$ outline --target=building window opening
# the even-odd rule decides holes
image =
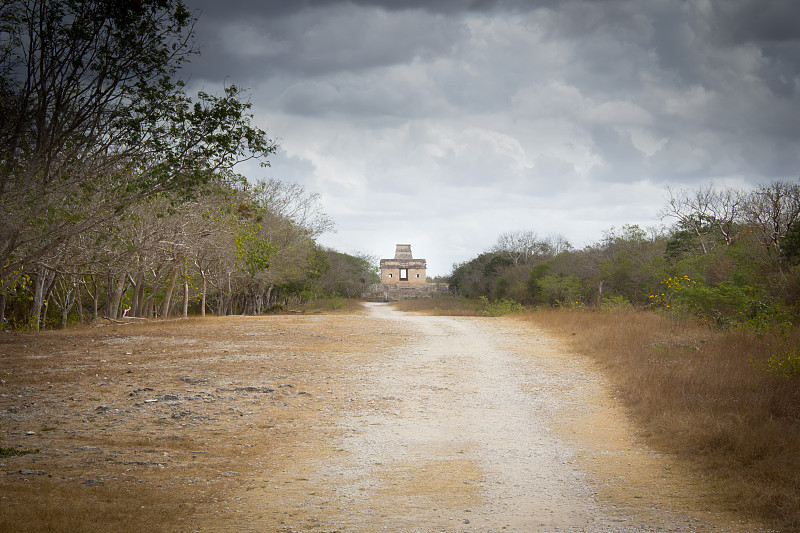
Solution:
[[[393,276],[392,272],[391,274],[390,272],[388,275],[389,278],[392,278]]]
[[[419,278],[421,276],[418,274],[416,274],[416,278]]]
[[[408,281],[408,270],[403,268],[401,268],[400,271],[400,280],[403,281]]]

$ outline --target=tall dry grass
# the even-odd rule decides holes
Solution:
[[[438,296],[430,298],[419,298],[400,300],[391,304],[400,311],[414,312],[425,314],[444,316],[475,316],[478,314],[476,310],[476,303],[466,298],[449,296]]]
[[[786,339],[737,331],[717,331],[690,321],[679,321],[648,312],[605,313],[556,310],[544,310],[525,315],[525,319],[565,339],[573,350],[591,357],[599,363],[628,407],[645,437],[656,447],[679,455],[695,464],[713,484],[721,502],[750,516],[769,521],[782,531],[800,531],[800,377],[786,378],[765,372],[769,357],[787,346],[800,346],[800,333],[796,331]]]

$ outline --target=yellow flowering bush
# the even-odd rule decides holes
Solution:
[[[714,287],[706,285],[700,281],[686,275],[666,278],[661,283],[662,290],[649,296],[650,306],[675,314],[689,314],[703,318],[723,327],[742,327],[760,332],[775,327],[785,329],[789,315],[784,304],[760,292],[756,288],[748,286],[738,286],[730,282],[723,283]]]

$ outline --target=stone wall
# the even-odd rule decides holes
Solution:
[[[375,284],[369,293],[365,295],[365,298],[372,301],[382,301],[386,302],[414,298],[424,298],[450,294],[449,285],[445,283],[401,284],[382,284]]]

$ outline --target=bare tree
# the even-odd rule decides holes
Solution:
[[[761,185],[749,195],[744,205],[743,213],[746,221],[755,231],[761,244],[780,253],[781,249],[780,241],[794,224],[800,220],[800,182],[793,182],[776,181],[766,185]]]
[[[723,237],[726,245],[730,246],[738,236],[741,225],[742,211],[745,202],[743,193],[735,189],[726,188],[721,190],[713,190],[710,199],[710,203],[708,207],[709,220]]]
[[[692,189],[682,189],[675,192],[669,185],[666,189],[669,195],[668,206],[659,211],[660,218],[675,218],[680,225],[696,235],[703,253],[708,253],[714,246],[713,240],[709,236],[714,227],[709,221],[712,217],[712,208],[714,191],[713,186],[709,186]]]
[[[511,260],[515,266],[533,261],[540,262],[550,260],[558,254],[571,249],[571,245],[563,235],[551,235],[539,240],[537,233],[531,230],[519,230],[501,233],[496,243],[492,248],[491,252],[498,254]]]
[[[528,262],[541,248],[542,243],[538,239],[537,232],[530,230],[518,230],[503,232],[498,238],[496,244],[492,247],[491,251],[512,260],[515,267],[519,264]]]

